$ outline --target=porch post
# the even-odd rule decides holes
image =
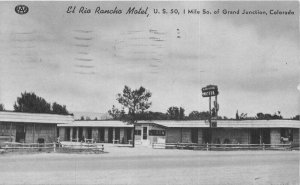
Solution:
[[[10,140],[12,143],[12,123],[11,121],[10,128]]]
[[[125,128],[120,128],[120,139],[119,143],[121,143],[125,142],[125,136],[124,138],[125,134]]]
[[[247,130],[248,136],[247,134],[248,140],[248,144],[252,144],[250,142],[250,131],[248,127]]]
[[[78,143],[79,137],[79,127],[77,127],[76,134],[76,140]]]
[[[58,142],[59,132],[57,125],[54,125],[53,129],[54,127],[54,137],[55,135],[54,139],[55,143],[57,140]],[[58,135],[57,133],[58,131]]]
[[[108,143],[108,128],[106,127],[104,127],[104,142],[107,143]]]
[[[127,143],[128,139],[127,137],[129,136],[127,136],[128,128],[125,127],[124,130],[124,143]]]
[[[134,128],[133,128],[131,133],[132,137],[131,136],[132,140],[132,143],[135,142],[135,125]]]
[[[262,143],[262,130],[261,128],[259,134],[260,132],[260,146]]]
[[[35,143],[35,123],[33,123],[33,129],[32,127],[33,131],[33,142],[31,143]]]
[[[83,132],[82,135],[86,140],[87,137],[87,128],[85,127],[83,127],[82,132]]]
[[[70,130],[70,140],[72,143],[73,135],[73,127],[71,127]]]
[[[183,142],[182,139],[182,132],[183,132],[181,127],[181,133],[180,140],[181,144]]]
[[[114,143],[115,145],[114,141],[115,142],[114,140],[116,139],[115,136],[115,128],[113,128],[113,145]]]

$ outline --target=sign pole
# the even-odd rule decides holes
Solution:
[[[218,110],[219,108],[217,98],[217,94],[215,97],[216,106],[215,104],[216,113],[216,117],[218,120]]]
[[[205,97],[209,97],[209,119],[208,117],[209,124],[210,130],[209,128],[209,132],[210,138],[209,136],[210,144],[212,141],[212,128],[213,128],[217,127],[218,111],[219,107],[217,101],[217,95],[219,94],[218,87],[215,85],[209,85],[207,86],[202,88],[202,96]],[[211,101],[211,97],[214,96],[215,96],[214,107],[212,112]]]
[[[209,123],[211,126],[211,97],[209,97]]]
[[[210,126],[209,131],[209,138],[210,142],[209,140],[210,144],[212,144],[212,124],[211,120],[212,116],[211,111],[211,96],[209,96],[209,128]]]

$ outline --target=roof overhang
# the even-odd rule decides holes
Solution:
[[[124,128],[131,128],[134,126],[126,123],[127,122],[118,121],[114,121],[112,120],[108,121],[104,121],[98,120],[100,121],[75,121],[71,123],[67,124],[59,124],[58,127],[109,127]]]
[[[156,126],[154,127],[168,128],[164,125],[153,122],[149,122],[145,121],[146,122],[139,122],[135,123],[136,126],[149,125]]]
[[[215,128],[300,128],[300,121],[298,120],[218,120],[217,123],[217,127]],[[149,124],[149,123],[153,124],[160,125],[167,128],[209,128],[210,126],[209,122],[206,120],[183,120],[179,121],[173,120],[155,120],[151,121],[140,121],[137,123],[142,124]]]
[[[69,115],[64,115],[50,114],[30,113],[16,112],[12,112],[0,111],[0,122],[4,122],[21,123],[31,123],[58,124],[65,124],[72,123],[74,120],[73,116]]]
[[[217,128],[300,128],[300,121],[296,120],[217,120]],[[146,121],[139,121],[134,125],[146,125],[148,124],[164,128],[209,128],[209,122],[204,120],[185,120],[181,121],[171,120],[153,120],[149,121],[145,120]],[[109,120],[105,121],[75,121],[71,123],[67,124],[59,124],[58,127],[133,127],[133,125],[120,121],[116,121]]]
[[[296,120],[240,120],[242,121],[232,120],[227,121],[225,120],[221,120],[217,122],[217,127],[226,128],[300,128],[300,121]]]
[[[183,121],[169,120],[158,120],[148,121],[144,120],[142,121],[138,121],[138,124],[155,124],[155,125],[167,128],[205,128],[209,127],[209,122],[202,120],[187,120]]]

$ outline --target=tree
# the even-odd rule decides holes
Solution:
[[[23,93],[21,93],[21,97],[17,97],[17,100],[14,105],[14,111],[16,112],[20,112],[39,113],[46,113],[65,114],[63,115],[69,114],[67,110],[65,105],[61,105],[55,102],[54,102],[51,107],[51,103],[49,103],[43,98],[38,96],[34,93],[27,93],[26,91]]]
[[[108,111],[109,115],[114,119],[112,120],[120,120],[122,112],[122,111],[120,111],[117,107],[116,109],[115,105],[113,105],[111,110]],[[124,108],[123,110],[124,113]]]
[[[184,113],[185,109],[181,107],[179,109],[179,118],[180,120],[184,120],[185,118],[185,114]]]
[[[207,112],[203,112],[193,111],[189,114],[188,119],[193,120],[208,120],[210,116],[208,110]]]
[[[239,114],[237,109],[236,116],[236,120],[239,120]]]
[[[260,112],[261,113],[257,113],[257,119],[259,120],[263,120],[265,118],[264,114]]]
[[[196,111],[194,111],[190,112],[190,114],[188,115],[188,119],[191,120],[200,120],[200,112]]]
[[[143,112],[149,108],[150,108],[151,104],[151,102],[149,102],[149,100],[152,94],[142,86],[140,88],[133,90],[129,87],[125,85],[125,86],[122,93],[117,94],[117,100],[123,107],[127,109],[127,115],[122,117],[121,120],[126,122],[129,124],[133,124],[134,128],[134,132],[135,130],[135,125],[137,121],[137,115]],[[135,147],[135,135],[133,132],[133,147]]]
[[[243,120],[246,119],[247,119],[247,113],[241,113],[239,117],[239,119]]]
[[[291,119],[295,120],[300,120],[300,115],[296,115],[296,116]]]
[[[80,119],[82,121],[86,120],[85,119],[84,116],[81,116]]]
[[[179,111],[178,107],[172,106],[174,107],[169,107],[167,111],[167,112],[169,119],[174,120],[178,120],[179,118]]]
[[[31,93],[23,92],[25,93],[21,93],[21,97],[18,97],[17,100],[14,105],[14,110],[17,112],[22,112],[39,113],[51,113],[51,107],[50,103],[46,102],[46,100],[36,95],[34,94],[36,93]]]
[[[248,117],[248,114],[247,113],[243,113],[239,114],[237,109],[236,116],[236,120],[253,120],[256,118],[254,117]],[[228,119],[227,117],[226,119]]]
[[[185,118],[184,111],[185,111],[184,108],[180,107],[179,108],[174,106],[170,107],[169,107],[167,111],[167,116],[168,114],[169,119],[174,120],[183,120]]]
[[[260,120],[264,120],[279,119],[283,119],[282,115],[281,117],[281,113],[282,112],[278,111],[276,112],[272,115],[268,113],[265,114],[260,112],[261,113],[257,113],[257,115],[256,119]]]
[[[282,112],[278,111],[274,113],[272,117],[272,119],[282,119],[283,117],[282,118],[281,113]]]
[[[63,106],[55,102],[52,104],[52,113],[59,114],[61,114],[66,115],[70,113],[68,112],[65,105],[63,105]]]
[[[140,120],[167,120],[168,117],[167,114],[160,112],[144,111],[146,112],[142,112],[138,114],[137,115],[137,119]]]
[[[4,104],[0,104],[0,111],[5,111],[5,109]]]

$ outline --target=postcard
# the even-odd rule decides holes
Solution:
[[[294,185],[299,184],[300,77],[299,52],[299,1],[106,1],[0,1],[0,184],[148,184],[168,185],[197,184],[245,184]]]

